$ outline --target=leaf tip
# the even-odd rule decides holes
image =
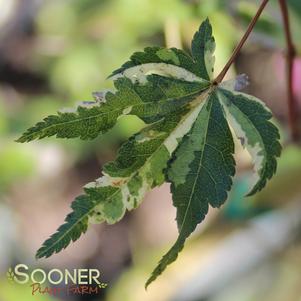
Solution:
[[[45,250],[45,242],[37,251],[35,255],[35,259],[38,260],[43,258],[47,258],[51,256],[54,252],[50,252],[50,254],[48,250],[48,253],[46,248]]]
[[[148,279],[145,284],[144,286],[145,290],[146,292],[149,286],[157,277],[155,275],[155,278],[153,273]]]
[[[41,253],[40,249],[36,252],[35,257],[35,259],[38,260],[42,258],[43,258],[43,254],[42,256]]]
[[[202,26],[207,26],[212,27],[209,17],[207,16],[205,20],[201,23],[200,28],[204,27]]]
[[[21,143],[27,142],[26,141],[26,137],[25,139],[24,135],[23,135],[18,138],[14,140],[14,142]]]

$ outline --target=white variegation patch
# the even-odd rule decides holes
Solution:
[[[83,187],[87,188],[91,188],[106,187],[110,186],[114,187],[118,187],[120,186],[122,194],[122,198],[125,199],[127,198],[125,191],[127,178],[117,177],[112,177],[104,173],[104,175],[93,182],[88,183]],[[116,220],[106,216],[103,211],[104,209],[104,205],[105,204],[101,203],[99,205],[95,206],[94,210],[94,214],[89,216],[89,223],[92,224],[96,224],[101,223],[105,221],[110,224],[114,223],[120,220],[123,216],[125,212],[125,205],[122,214],[120,215],[120,219]]]
[[[127,69],[122,72],[115,75],[110,78],[113,80],[124,77],[131,79],[130,80],[134,83],[138,82],[142,84],[147,83],[147,75],[155,74],[178,79],[184,80],[188,82],[195,82],[208,83],[207,81],[197,76],[191,72],[181,67],[176,66],[171,64],[161,63],[145,63],[147,64],[138,65]]]
[[[88,183],[84,188],[93,188],[109,186],[115,187],[119,187],[120,189],[123,206],[123,209],[121,213],[117,218],[113,219],[107,216],[104,211],[105,203],[101,203],[95,206],[93,215],[89,216],[89,223],[94,224],[100,223],[104,221],[110,224],[116,223],[121,220],[127,210],[131,210],[136,208],[142,201],[146,193],[151,189],[151,185],[150,185],[143,176],[143,181],[137,195],[133,196],[129,190],[128,183],[132,177],[121,178],[117,177],[111,177],[108,175],[104,175],[98,179],[94,182]],[[141,169],[140,173],[144,171]]]
[[[228,107],[225,102],[225,98],[222,93],[218,93],[219,98],[223,107],[227,119],[236,136],[240,141],[243,147],[247,149],[252,159],[253,169],[254,167],[254,173],[250,182],[250,186],[253,187],[257,183],[260,178],[260,173],[264,165],[265,158],[263,154],[265,153],[261,136],[258,134],[258,142],[253,146],[249,141],[249,135],[253,135],[256,133],[256,129],[250,133],[245,132],[242,127],[239,121],[237,121],[236,117],[230,112]],[[241,113],[241,117],[244,114],[236,107],[238,114]],[[250,126],[254,127],[253,126],[250,122]],[[248,118],[242,117],[246,120]],[[248,94],[248,98],[250,98]]]
[[[215,43],[211,41],[208,41],[205,46],[205,51],[204,55],[205,65],[209,78],[211,79],[213,78],[213,74],[215,62],[215,57],[213,54],[215,50]]]
[[[104,175],[93,182],[88,183],[83,187],[88,188],[106,187],[109,186],[120,186],[120,184],[125,182],[126,180],[126,178],[120,177],[112,177],[104,173]]]
[[[125,115],[129,114],[132,110],[133,106],[128,106],[130,107],[125,108],[122,113]]]
[[[207,98],[210,92],[210,91],[207,92],[199,96],[194,102],[198,103],[183,119],[180,124],[176,127],[172,134],[168,137],[164,143],[165,146],[170,154],[172,154],[177,147],[179,143],[179,139],[180,141],[189,131],[197,118],[199,113],[204,105]]]
[[[137,135],[135,140],[139,143],[143,143],[147,141],[149,141],[155,138],[159,138],[159,137],[164,135],[166,134],[165,132],[161,132],[152,130],[149,130],[149,131],[140,135]]]
[[[139,190],[138,191],[138,195],[133,196],[133,195],[130,194],[129,189],[128,191],[127,200],[126,198],[123,200],[126,200],[126,207],[128,211],[132,210],[136,208],[140,205],[143,200],[146,193],[151,190],[151,185],[148,184],[145,178],[143,178],[143,180],[142,185],[141,185]]]
[[[95,224],[99,224],[105,222],[105,220],[102,215],[100,210],[98,209],[100,208],[95,207],[95,214],[88,216],[88,225]]]

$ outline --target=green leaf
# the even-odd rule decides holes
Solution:
[[[255,174],[255,183],[249,194],[253,194],[263,188],[276,171],[276,158],[280,155],[281,149],[278,130],[270,121],[272,114],[261,101],[249,95],[234,91],[243,89],[248,83],[248,78],[244,75],[217,85],[212,82],[215,44],[210,23],[207,18],[202,24],[193,38],[191,49],[192,56],[176,48],[148,47],[142,52],[137,52],[120,68],[112,73],[111,78],[116,86],[114,91],[94,94],[95,101],[82,103],[75,110],[60,112],[54,116],[49,116],[25,132],[18,141],[23,142],[55,135],[62,138],[71,138],[92,139],[112,128],[120,116],[129,114],[138,116],[145,123],[145,127],[122,145],[115,160],[106,164],[103,168],[103,175],[94,182],[87,184],[84,189],[85,194],[75,199],[71,206],[73,210],[66,218],[65,222],[42,246],[37,253],[37,258],[48,257],[62,250],[85,233],[90,224],[104,222],[112,225],[122,219],[126,211],[137,208],[149,190],[166,182],[170,182],[174,206],[178,209],[176,218],[179,232],[178,238],[170,250],[164,255],[147,282],[146,287],[159,276],[169,264],[176,260],[187,239],[206,215],[209,207],[219,207],[226,201],[228,193],[231,188],[235,169],[233,137],[229,127],[233,129],[237,137],[250,153],[253,159]]]
[[[186,104],[196,95],[208,87],[208,83],[187,82],[182,80],[172,80],[168,78],[156,75],[150,75],[147,82],[142,85],[138,83],[132,83],[128,78],[120,78],[115,81],[116,93],[109,92],[105,93],[103,102],[95,102],[83,103],[78,107],[76,111],[58,112],[58,115],[52,115],[45,118],[44,121],[38,123],[33,127],[27,130],[16,142],[27,142],[36,139],[40,139],[55,135],[59,138],[73,138],[78,137],[82,139],[92,139],[105,132],[114,126],[121,115],[136,115],[146,122],[151,122],[162,117],[168,113],[172,113],[178,108]]]
[[[115,161],[109,163],[104,166],[104,176],[93,182],[86,185],[85,190],[86,194],[76,199],[74,202],[77,206],[72,206],[74,211],[66,217],[66,223],[59,228],[56,233],[47,240],[37,254],[38,258],[50,256],[64,248],[71,242],[79,238],[81,234],[86,231],[88,224],[106,222],[109,224],[117,223],[124,215],[127,210],[135,209],[141,202],[146,192],[156,186],[160,185],[164,182],[165,178],[163,171],[167,166],[173,152],[181,139],[190,129],[200,109],[200,104],[205,96],[201,95],[195,99],[197,103],[191,110],[186,108],[151,125],[143,129],[137,134],[130,138],[121,148]],[[82,211],[81,205],[89,210]],[[204,95],[208,95],[205,91]]]
[[[79,238],[81,234],[86,232],[88,225],[88,218],[91,211],[93,207],[93,204],[87,196],[83,195],[76,198],[72,205],[73,212],[68,214],[65,220],[65,224],[59,227],[56,233],[52,235],[49,239],[44,242],[42,246],[37,252],[36,256],[37,258],[48,257],[52,255],[53,253],[57,253],[68,246],[71,241],[75,241]]]
[[[104,100],[101,102],[95,102],[83,103],[78,107],[76,111],[72,110],[60,112],[56,115],[52,115],[45,118],[44,121],[38,123],[33,127],[27,130],[17,141],[20,142],[25,142],[55,135],[59,138],[73,138],[78,137],[82,139],[92,139],[112,128],[120,116],[129,114],[136,115],[146,122],[151,122],[165,115],[174,111],[187,103],[197,94],[208,87],[208,83],[189,82],[181,80],[174,80],[156,75],[150,75],[147,82],[142,85],[132,82],[126,78],[120,78],[115,81],[116,93],[108,92],[104,94]]]
[[[276,157],[279,157],[281,152],[281,146],[279,142],[280,135],[278,129],[269,120],[273,117],[270,111],[262,101],[252,96],[242,93],[240,93],[223,89],[219,89],[218,93],[221,99],[227,118],[237,137],[241,143],[248,151],[252,157],[255,171],[253,182],[255,183],[248,195],[252,195],[262,189],[266,184],[267,180],[271,178],[276,171],[277,165]]]
[[[181,79],[206,82],[205,81],[200,70],[193,60],[193,58],[181,50],[174,48],[167,49],[162,47],[146,47],[143,52],[136,52],[131,56],[130,61],[126,62],[122,67],[114,71],[110,76],[113,79],[123,76],[131,78],[134,74],[137,80],[141,82],[145,81],[145,75],[149,72],[177,78]]]
[[[126,62],[123,66],[112,73],[110,77],[114,79],[118,78],[122,76],[133,78],[141,82],[145,82],[145,75],[150,72],[153,73],[186,80],[206,82],[212,79],[214,68],[214,63],[215,59],[213,55],[215,48],[215,41],[212,35],[212,26],[207,18],[201,25],[198,31],[194,36],[192,43],[192,57],[181,50],[174,48],[168,49],[160,47],[146,47],[143,52],[136,52],[131,56],[130,61]]]
[[[153,281],[163,272],[167,265],[176,260],[179,252],[183,249],[186,238],[194,231],[198,223],[202,221],[207,213],[209,204],[213,207],[218,207],[225,202],[228,192],[232,185],[232,178],[235,172],[235,162],[233,157],[234,147],[232,136],[215,91],[211,93],[199,114],[190,132],[186,135],[176,151],[170,164],[168,171],[168,181],[172,182],[171,191],[173,195],[173,203],[177,210],[177,223],[179,231],[179,236],[176,242],[159,263],[146,284],[146,287]]]
[[[196,65],[200,71],[200,76],[207,80],[211,80],[213,76],[214,68],[215,57],[213,56],[215,49],[215,40],[212,34],[212,27],[210,23],[208,17],[201,25],[199,29],[195,34],[193,38],[191,47],[192,51],[192,55],[196,63]]]

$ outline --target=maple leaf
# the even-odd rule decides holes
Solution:
[[[59,138],[73,138],[78,137],[82,139],[92,139],[106,132],[114,126],[118,118],[123,115],[136,115],[146,122],[152,122],[173,111],[190,101],[193,96],[208,87],[209,83],[204,81],[198,82],[199,81],[191,82],[171,79],[157,75],[149,75],[146,82],[142,85],[137,83],[134,83],[126,77],[117,79],[114,81],[116,92],[105,91],[102,101],[98,101],[84,102],[80,103],[76,110],[72,109],[65,109],[58,112],[58,115],[51,115],[27,130],[16,142],[25,142],[55,135]]]
[[[37,258],[48,257],[60,251],[87,231],[89,224],[105,222],[111,224],[118,222],[124,215],[126,211],[137,208],[149,190],[166,182],[170,182],[173,203],[177,210],[178,239],[157,265],[147,282],[146,287],[161,274],[169,264],[175,261],[186,240],[207,214],[209,206],[220,207],[226,200],[232,185],[232,179],[235,173],[234,146],[231,127],[237,137],[250,154],[254,165],[254,183],[248,195],[253,194],[261,190],[276,171],[277,164],[276,159],[281,153],[278,130],[271,122],[272,114],[263,102],[252,96],[239,92],[247,83],[245,76],[240,76],[235,80],[216,84],[213,80],[215,43],[210,23],[207,18],[193,37],[190,55],[176,48],[149,47],[132,55],[129,61],[111,74],[110,79],[114,81],[115,91],[94,94],[95,101],[82,103],[74,110],[64,111],[46,118],[25,132],[17,141],[23,142],[55,135],[61,138],[71,138],[92,139],[112,128],[121,115],[136,115],[146,123],[145,127],[122,145],[115,161],[107,163],[103,168],[103,176],[85,186],[83,195],[77,197],[71,206],[73,210],[66,218],[64,223],[42,246],[37,253]]]

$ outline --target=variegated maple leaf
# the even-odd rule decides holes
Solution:
[[[182,249],[188,237],[205,217],[209,206],[220,207],[225,201],[232,184],[232,179],[235,173],[234,144],[230,127],[252,156],[254,167],[255,183],[251,189],[249,195],[261,190],[276,171],[276,157],[280,156],[279,132],[271,122],[272,114],[263,102],[252,96],[236,91],[237,87],[241,89],[245,83],[244,76],[234,81],[218,84],[213,81],[215,43],[208,18],[202,24],[192,39],[191,55],[175,48],[150,47],[133,54],[128,62],[110,76],[115,85],[115,90],[95,94],[95,101],[82,103],[74,110],[61,111],[56,115],[49,116],[25,132],[17,141],[24,142],[55,135],[61,138],[71,138],[92,139],[112,128],[121,115],[136,115],[146,123],[145,127],[121,146],[115,161],[107,163],[103,169],[103,176],[85,186],[83,195],[76,198],[71,207],[73,211],[67,215],[65,222],[42,246],[37,253],[37,258],[48,257],[60,251],[85,233],[89,224],[105,222],[112,224],[121,220],[126,211],[137,208],[149,190],[166,182],[170,182],[174,205],[177,209],[178,239],[172,247],[163,257],[145,285],[150,284],[171,263],[175,260]]]

